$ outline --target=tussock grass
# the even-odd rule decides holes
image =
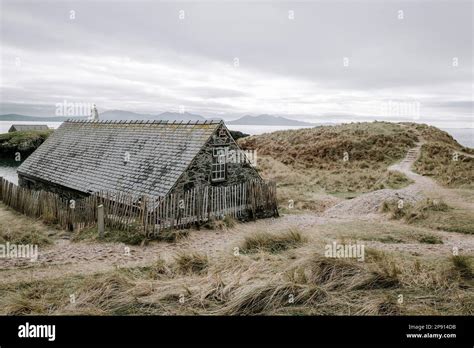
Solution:
[[[400,285],[400,281],[399,276],[401,272],[400,270],[394,262],[387,263],[381,263],[377,264],[375,268],[371,272],[371,277],[364,283],[358,289],[380,289],[395,288]]]
[[[437,236],[426,234],[428,235],[423,235],[418,238],[420,239],[418,239],[420,243],[431,244],[443,244],[443,242],[441,238]]]
[[[146,235],[137,229],[132,228],[130,231],[117,230],[113,230],[107,229],[104,234],[104,238],[99,238],[97,227],[92,227],[84,229],[73,234],[71,240],[74,241],[97,241],[112,242],[123,243],[131,245],[138,245],[147,243],[148,239]]]
[[[226,228],[234,228],[237,223],[237,222],[233,217],[229,216],[226,216],[222,219],[209,219],[204,226],[206,228],[212,230],[222,230]]]
[[[341,286],[346,286],[353,289],[354,285],[346,280],[360,281],[362,277],[363,269],[358,265],[353,262],[341,259],[329,258],[317,255],[313,255],[305,258],[295,268],[291,269],[289,274],[292,280],[303,283],[318,285],[323,285],[329,288],[337,288]]]
[[[0,286],[0,313],[10,315],[27,315],[32,314],[47,315],[60,312],[68,303],[70,294],[74,293],[72,289],[76,283],[78,279],[77,277],[70,277],[66,282],[62,279],[58,280],[22,282],[17,283],[13,285],[4,286]]]
[[[171,276],[175,273],[170,264],[169,264],[164,260],[160,258],[156,261],[153,264],[141,267],[128,268],[121,270],[121,273],[133,279],[139,279],[144,277],[155,280],[158,279],[162,279],[166,276]]]
[[[52,243],[52,239],[46,235],[38,229],[32,227],[29,229],[19,230],[16,228],[10,229],[6,229],[0,228],[0,244],[3,244],[7,242],[11,244],[26,244],[42,246],[47,245]]]
[[[58,231],[54,230],[31,218],[26,217],[14,211],[0,202],[0,245],[8,242],[12,244],[31,244],[40,246],[44,246],[52,243],[52,236],[58,233]]]
[[[84,314],[104,314],[108,312],[111,314],[125,314],[127,306],[130,304],[130,299],[127,293],[134,286],[126,276],[118,272],[113,272],[101,277],[94,277],[91,279],[86,278],[76,295],[76,300],[74,304],[70,304],[69,308],[75,307]]]
[[[174,243],[185,238],[189,236],[189,230],[187,229],[177,230],[173,230],[169,229],[171,230],[166,230],[162,231],[157,235],[156,240],[161,241],[169,242],[170,243]]]
[[[164,241],[162,242],[174,243],[185,238],[189,235],[189,229],[175,230],[168,229],[159,232],[159,234],[147,236],[141,231],[140,231],[138,226],[133,227],[128,231],[106,229],[103,239],[99,238],[97,227],[86,228],[73,234],[71,240],[74,241],[96,241],[113,242],[124,243],[130,245],[139,245],[148,243],[151,240]]]
[[[205,254],[197,252],[182,251],[177,254],[175,258],[175,262],[178,272],[186,274],[193,273],[198,274],[202,273],[207,270],[208,266],[208,258]]]
[[[463,279],[470,280],[474,280],[474,270],[473,257],[471,257],[464,255],[455,255],[457,256],[453,256],[451,260],[454,268],[459,274]]]
[[[224,224],[227,228],[231,228],[235,227],[236,223],[237,223],[235,219],[231,216],[227,215],[228,216],[225,216],[223,220]]]
[[[434,200],[428,198],[414,205],[410,204],[405,204],[400,208],[397,201],[387,201],[382,204],[381,208],[381,212],[385,213],[389,213],[390,219],[401,219],[403,218],[406,222],[411,223],[419,220],[423,220],[428,217],[430,212],[446,212],[450,210],[450,208],[444,201],[438,200]]]
[[[381,211],[385,213],[389,213],[390,219],[404,219],[406,222],[411,223],[421,220],[424,220],[428,218],[430,212],[447,212],[449,209],[448,205],[442,201],[434,200],[428,198],[414,205],[410,204],[405,204],[400,208],[397,201],[385,201],[381,207]]]
[[[239,315],[340,315],[459,314],[472,315],[474,307],[472,276],[472,263],[465,257],[454,258],[439,256],[433,259],[413,257],[398,253],[389,253],[374,249],[366,249],[366,263],[350,259],[326,258],[314,252],[317,245],[307,245],[294,250],[295,255],[278,254],[256,259],[248,255],[236,256],[226,253],[210,257],[190,251],[182,251],[176,259],[168,261],[158,260],[154,265],[112,271],[87,277],[69,276],[54,280],[25,283],[15,283],[0,287],[0,314],[76,314],[115,315],[119,314],[188,315],[204,314]],[[403,294],[405,301],[402,305],[397,303],[398,294]],[[76,301],[73,305],[69,300],[70,294],[75,294]]]
[[[146,235],[142,232],[135,229],[129,231],[117,230],[106,231],[104,235],[104,240],[112,242],[119,242],[131,245],[139,245],[146,242],[148,239]]]
[[[379,189],[389,188],[392,189],[397,189],[408,186],[410,184],[414,182],[403,174],[397,171],[389,171],[381,182],[379,186]]]
[[[244,286],[236,290],[233,294],[232,298],[224,308],[222,312],[227,315],[251,315],[271,312],[290,303],[302,303],[304,299],[301,293],[301,288],[290,283],[279,284],[274,282],[262,282],[248,286]]]
[[[330,258],[323,257],[318,255],[314,255],[306,258],[296,267],[290,270],[290,276],[294,281],[323,286],[327,289],[338,289],[343,288],[347,290],[375,289],[382,288],[390,288],[399,284],[398,278],[399,270],[392,262],[387,262],[385,258],[381,259],[369,267],[365,267],[358,262],[353,260]]]
[[[437,142],[427,143],[422,146],[420,158],[415,162],[414,169],[420,174],[432,177],[444,186],[452,188],[463,188],[474,189],[474,159],[459,152],[468,150],[458,144],[435,141]],[[454,154],[458,154],[456,159]]]
[[[407,223],[439,230],[469,234],[474,234],[474,217],[471,212],[465,209],[449,207],[445,202],[438,200],[426,199],[414,205],[409,204],[405,204],[402,208],[398,208],[397,202],[393,201],[384,202],[381,208],[381,212],[387,213],[391,219],[402,220]]]
[[[438,233],[430,230],[425,227],[412,224],[401,224],[397,221],[385,221],[381,222],[367,221],[352,221],[348,222],[335,223],[318,226],[318,233],[323,236],[333,239],[337,239],[342,244],[348,242],[356,243],[358,241],[374,241],[389,244],[397,244],[406,243],[410,244],[417,243],[429,243],[429,239],[440,238]],[[433,244],[442,244],[442,239],[440,243]],[[366,248],[366,254],[369,249]]]
[[[259,251],[263,251],[272,253],[276,253],[300,246],[307,240],[299,230],[295,229],[289,229],[288,231],[278,234],[266,232],[261,232],[255,233],[246,237],[245,238],[240,248],[243,253],[254,253]]]

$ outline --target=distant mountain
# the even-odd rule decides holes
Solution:
[[[247,115],[240,118],[236,120],[226,122],[227,124],[232,125],[267,125],[288,126],[315,126],[316,124],[300,121],[288,119],[280,116],[267,115],[251,116]]]
[[[198,115],[185,112],[186,113],[165,112],[158,115],[159,119],[168,120],[175,121],[173,120],[180,121],[204,121],[208,119],[204,117],[199,115]]]
[[[5,115],[0,115],[0,121],[23,121],[44,122],[62,122],[68,119],[74,118],[75,119],[86,119],[86,117],[68,117],[56,116],[48,117],[32,116],[28,116],[16,114],[3,114]]]
[[[111,111],[106,111],[99,114],[99,118],[102,120],[158,120],[181,121],[205,121],[206,118],[199,115],[188,113],[164,112],[160,114],[152,115],[154,114],[143,114],[120,110],[109,110]]]
[[[160,114],[144,114],[121,110],[109,110],[99,114],[99,120],[115,121],[140,120],[157,120],[180,121],[196,121],[215,120],[220,118],[208,118],[195,114],[190,113],[164,112]],[[230,125],[267,125],[290,126],[315,126],[318,124],[288,119],[283,117],[270,115],[250,116],[247,115],[240,118],[226,123]],[[85,120],[89,117],[57,116],[44,117],[36,116],[28,116],[15,114],[0,115],[0,121],[23,121],[46,122],[62,122],[68,119],[81,119]]]
[[[181,121],[204,121],[208,119],[199,115],[184,112],[186,113],[165,112],[156,115],[136,113],[128,111],[118,110],[111,110],[100,113],[99,116],[100,120],[106,120],[111,121],[118,120],[122,121],[127,120],[158,120]],[[88,119],[88,117],[72,117],[54,116],[50,117],[30,116],[15,114],[7,114],[3,115],[0,115],[0,121],[24,121],[47,122],[62,122],[68,119]]]
[[[149,114],[143,114],[120,110],[109,110],[111,111],[99,112],[99,119],[102,120],[109,120],[107,121],[115,120],[119,120],[123,121],[128,120],[152,120],[154,116]]]

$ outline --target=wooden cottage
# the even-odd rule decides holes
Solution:
[[[164,197],[172,193],[180,193],[198,186],[228,186],[250,181],[262,181],[261,177],[236,143],[222,121],[212,121],[188,123],[172,123],[160,121],[87,121],[67,120],[18,168],[19,185],[30,189],[50,191],[70,199],[85,197],[94,193],[102,192],[127,194],[138,198],[144,195],[148,197]]]
[[[47,125],[35,125],[17,124],[13,124],[8,131],[10,134],[10,132],[25,131],[42,131],[49,130],[49,129]]]

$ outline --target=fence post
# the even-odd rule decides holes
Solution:
[[[98,229],[99,237],[102,238],[103,238],[104,234],[104,208],[103,204],[100,204],[98,207]]]

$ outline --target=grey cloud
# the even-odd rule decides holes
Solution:
[[[206,2],[190,3],[105,1],[101,2],[42,2],[3,0],[2,5],[2,46],[20,51],[22,60],[32,60],[31,68],[40,73],[47,64],[55,64],[61,76],[66,71],[65,81],[56,81],[52,74],[18,81],[16,86],[2,84],[2,103],[15,102],[47,103],[64,97],[82,99],[99,98],[108,108],[117,103],[150,111],[184,104],[190,109],[206,112],[236,112],[236,105],[259,106],[265,97],[254,91],[249,91],[247,85],[229,86],[243,82],[238,76],[226,85],[220,86],[198,73],[213,69],[215,62],[228,65],[228,76],[233,76],[233,58],[239,58],[239,70],[314,83],[322,91],[332,95],[330,102],[343,106],[349,101],[419,98],[423,105],[440,116],[472,110],[472,101],[455,101],[468,98],[472,89],[472,2],[423,2],[388,1],[382,4],[372,1],[273,3]],[[104,57],[130,57],[132,62],[184,66],[196,71],[196,80],[201,80],[203,85],[189,86],[184,83],[188,76],[170,71],[171,78],[161,71],[126,69],[98,65]],[[277,98],[280,102],[314,106],[313,114],[321,113],[318,107],[322,102],[312,99],[311,92],[302,88],[302,96],[289,96],[281,91]],[[86,66],[58,59],[62,55],[87,56],[98,63]],[[84,72],[84,79],[68,79],[67,71]],[[451,94],[453,84],[465,93],[454,98]],[[2,73],[12,75],[9,65],[3,64]],[[16,57],[3,54],[4,62],[10,62]],[[294,10],[295,20],[288,20],[288,10]],[[179,10],[184,10],[185,20],[179,20]],[[350,114],[363,114],[357,110],[343,110]],[[399,9],[403,11],[404,20],[397,19]],[[343,57],[348,57],[349,66],[343,67]],[[69,19],[70,11],[75,11],[75,19]],[[459,65],[452,66],[454,57]],[[46,61],[38,60],[44,54]]]
[[[472,100],[465,100],[461,101],[457,101],[439,102],[434,102],[430,103],[430,106],[435,107],[441,108],[458,109],[470,110],[472,111],[474,107],[474,101]]]

